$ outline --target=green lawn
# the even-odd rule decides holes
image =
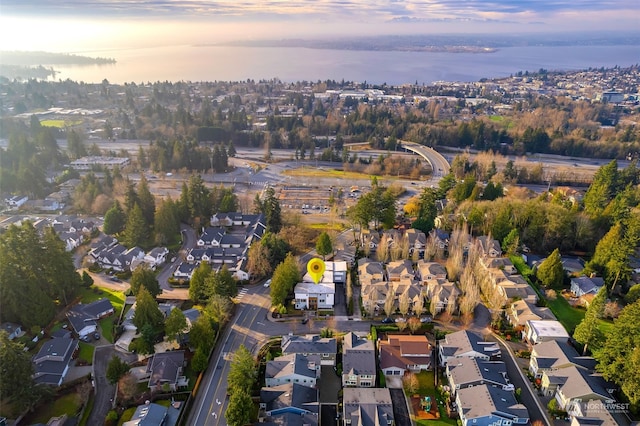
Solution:
[[[114,343],[113,338],[113,330],[114,324],[118,317],[115,314],[111,316],[103,319],[99,321],[101,332],[103,337],[111,343]]]
[[[138,407],[132,407],[127,409],[126,409],[120,417],[119,421],[118,422],[118,426],[122,426],[124,422],[130,421],[137,408]]]
[[[559,295],[553,300],[547,300],[548,307],[550,308],[553,313],[569,333],[573,333],[575,328],[582,320],[585,314],[585,310],[572,307],[565,298]]]
[[[82,417],[79,422],[79,426],[86,426],[89,417],[93,407],[94,401],[94,393],[90,392],[88,400],[84,409]]]
[[[93,286],[89,289],[83,289],[80,294],[82,303],[86,304],[100,299],[106,297],[110,300],[115,309],[115,313],[111,316],[103,319],[99,321],[101,332],[105,339],[112,343],[113,343],[113,325],[118,319],[123,308],[126,297],[123,292]]]
[[[41,423],[46,424],[51,417],[60,416],[66,413],[70,418],[77,414],[82,404],[82,397],[76,393],[69,393],[58,398],[54,401],[50,403],[42,405],[37,408],[37,417],[32,419],[32,423]]]
[[[91,365],[93,361],[93,355],[95,350],[94,346],[87,343],[81,342],[79,342],[79,353],[78,357],[79,359],[84,361]]]

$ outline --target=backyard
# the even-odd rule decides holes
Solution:
[[[407,398],[411,398],[413,409],[412,416],[417,425],[429,426],[434,425],[457,425],[457,419],[450,419],[447,414],[446,410],[440,402],[443,399],[439,390],[436,389],[434,383],[434,371],[421,371],[420,373],[416,374],[419,384],[416,394],[420,395],[420,399],[413,398],[410,397],[413,395],[407,395]],[[420,406],[420,400],[426,396],[429,396],[433,402],[434,400],[438,405],[439,418],[433,418],[433,415],[425,413],[425,412]],[[418,414],[421,411],[423,415]]]

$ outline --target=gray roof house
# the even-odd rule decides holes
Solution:
[[[174,426],[177,422],[180,411],[180,402],[174,403],[177,407],[170,405],[167,407],[147,401],[146,403],[137,407],[130,420],[123,423],[123,426]]]
[[[465,357],[479,358],[485,360],[497,360],[501,359],[501,352],[499,346],[494,342],[486,342],[482,340],[481,336],[473,332],[466,330],[462,330],[447,335],[438,342],[440,361],[441,366],[445,366],[451,359]]]
[[[509,391],[513,391],[514,387],[509,380],[504,362],[500,361],[486,361],[475,358],[459,358],[448,363],[446,368],[446,372],[452,391],[454,395],[458,390],[483,384],[503,389]]]
[[[318,389],[312,388],[294,383],[289,383],[271,387],[262,387],[260,394],[260,407],[259,416],[262,424],[266,424],[286,426],[291,425],[303,425],[317,426],[319,423],[319,404]]]
[[[596,362],[594,358],[585,356],[580,356],[576,350],[566,341],[561,341],[551,340],[539,344],[532,347],[529,365],[529,370],[535,377],[540,378],[545,371],[552,371],[572,366],[583,368],[587,370],[594,370]]]
[[[418,372],[421,370],[427,370],[431,368],[431,361],[432,347],[425,335],[388,335],[387,341],[379,340],[378,344],[380,353],[379,367],[385,375],[402,375],[407,371]]]
[[[512,391],[508,391],[501,388],[490,386],[485,384],[462,389],[457,392],[456,398],[456,402],[458,406],[458,412],[463,426],[486,426],[500,424],[523,424],[525,425],[529,423],[529,414],[527,408],[522,404],[518,403]]]
[[[428,262],[423,260],[419,260],[417,264],[417,268],[421,279],[424,283],[429,280],[442,279],[447,279],[447,272],[444,266],[439,263],[435,262]]]
[[[371,387],[375,386],[376,378],[376,359],[374,342],[365,338],[358,337],[354,332],[348,332],[343,339],[343,351],[342,356],[343,362],[342,383],[343,387]]]
[[[599,400],[588,400],[579,404],[575,404],[572,410],[569,414],[571,418],[570,426],[607,426],[620,424],[613,416],[611,412],[607,408],[606,404]]]
[[[582,276],[571,278],[570,290],[576,297],[580,297],[589,294],[595,295],[604,285],[604,279],[601,277],[593,277]]]
[[[265,374],[265,383],[267,387],[271,387],[289,383],[294,383],[310,387],[315,387],[320,375],[320,357],[317,355],[305,355],[298,353],[293,353],[278,357],[266,363]]]
[[[291,334],[282,336],[282,340],[281,345],[283,354],[287,354],[298,353],[312,355],[319,355],[321,365],[328,365],[335,366],[336,362],[337,348],[337,342],[335,338],[323,338],[318,335],[296,335]]]
[[[22,336],[23,334],[21,327],[19,324],[9,322],[5,322],[0,325],[0,330],[6,332],[9,340],[13,340],[15,338]]]
[[[151,390],[163,390],[164,387],[168,387],[170,390],[175,391],[180,387],[184,387],[188,386],[188,379],[182,374],[185,363],[184,351],[170,351],[153,355],[147,366],[147,372],[149,375],[149,380],[148,385]]]
[[[114,313],[115,309],[108,298],[103,298],[88,304],[78,304],[74,306],[68,311],[66,315],[75,332],[81,337],[94,333],[97,329],[97,321]]]
[[[585,369],[574,366],[568,366],[568,367],[557,370],[543,372],[541,383],[541,390],[545,396],[549,396],[554,395],[560,409],[567,411],[573,410],[573,404],[588,400],[614,401],[614,398],[609,390],[613,391],[612,386],[609,386],[602,376],[591,373]]]
[[[53,338],[43,344],[39,351],[33,358],[34,370],[34,379],[36,383],[60,386],[69,369],[69,364],[74,354],[78,347],[78,340],[65,338]]]
[[[344,388],[343,393],[343,418],[346,425],[369,426],[395,425],[393,406],[389,389],[385,388]]]

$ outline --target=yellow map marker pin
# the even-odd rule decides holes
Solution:
[[[307,266],[307,270],[309,274],[312,278],[315,284],[318,284],[322,278],[325,271],[325,262],[318,258],[313,258],[308,262]]]

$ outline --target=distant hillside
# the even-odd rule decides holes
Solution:
[[[31,66],[44,65],[81,65],[112,64],[117,62],[112,58],[103,58],[99,57],[95,58],[72,54],[35,51],[0,51],[0,57],[3,65]]]

